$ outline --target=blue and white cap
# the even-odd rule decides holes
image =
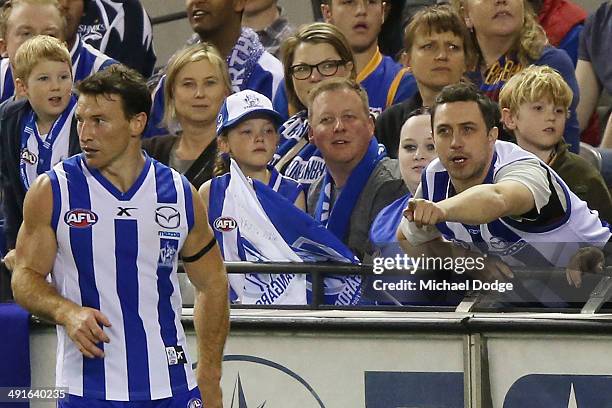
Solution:
[[[220,110],[217,120],[216,134],[219,135],[226,129],[235,126],[248,116],[259,113],[269,116],[275,122],[278,128],[283,122],[282,117],[273,109],[271,101],[266,96],[252,90],[247,89],[233,94],[226,98]]]

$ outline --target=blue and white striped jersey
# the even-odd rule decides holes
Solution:
[[[612,231],[609,225],[599,219],[597,212],[589,209],[586,203],[578,198],[555,172],[532,154],[509,142],[496,141],[494,154],[490,168],[483,184],[491,184],[496,182],[498,175],[509,170],[511,166],[530,161],[543,168],[546,174],[550,191],[548,201],[537,211],[542,214],[547,207],[564,208],[563,215],[545,222],[538,220],[519,220],[509,217],[504,217],[483,225],[469,225],[456,222],[443,222],[435,225],[445,239],[466,244],[472,249],[498,256],[509,265],[542,266],[550,266],[565,267],[571,257],[581,246],[590,245],[601,247],[612,237]],[[448,173],[439,160],[435,158],[423,172],[421,184],[423,198],[431,201],[438,202],[453,196],[455,192]],[[521,182],[516,175],[511,177],[515,180]]]
[[[95,73],[117,62],[113,59],[103,54],[88,44],[84,43],[79,37],[70,51],[72,62],[72,70],[73,80],[75,83],[82,80]],[[8,58],[3,58],[0,62],[0,103],[10,98],[14,95],[15,91],[13,76],[11,66]]]
[[[177,261],[179,252],[194,221],[191,187],[185,178],[175,171],[148,157],[141,174],[128,192],[122,193],[98,171],[87,167],[82,156],[78,155],[58,164],[49,172],[53,193],[52,226],[56,233],[58,248],[52,274],[53,282],[61,295],[78,304],[97,309],[107,316],[113,326],[104,329],[111,341],[103,346],[105,358],[86,359],[70,339],[62,326],[58,326],[56,381],[58,387],[68,387],[70,394],[96,399],[126,401],[151,400],[166,398],[186,392],[197,386],[191,367],[192,362],[187,355],[187,341],[180,321],[182,303],[177,276]]]
[[[139,71],[147,79],[152,73],[155,65],[156,59],[153,43],[152,27],[147,13],[139,0],[92,0],[87,2],[84,14],[80,21],[78,32],[84,41],[105,54]]]

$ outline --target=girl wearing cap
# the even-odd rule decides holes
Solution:
[[[208,221],[214,231],[226,261],[249,260],[290,261],[282,251],[257,252],[263,246],[275,246],[268,234],[272,224],[270,210],[266,211],[261,201],[257,202],[258,190],[267,190],[272,201],[284,203],[281,196],[287,200],[285,209],[293,204],[301,210],[305,210],[305,196],[302,185],[282,175],[268,163],[275,151],[279,138],[276,130],[282,121],[280,115],[273,110],[271,101],[265,96],[251,90],[245,90],[228,96],[221,108],[217,120],[217,128],[219,155],[215,167],[215,177],[203,184],[199,191],[207,208]],[[304,275],[290,274],[231,274],[229,278],[230,286],[230,298],[232,302],[251,304],[306,304],[306,281]],[[243,244],[243,236],[251,245]],[[264,213],[257,213],[260,206]],[[261,188],[262,183],[270,189]]]
[[[165,84],[165,124],[168,129],[175,129],[171,134],[157,137],[143,141],[143,147],[152,157],[182,173],[197,188],[213,177],[213,169],[217,151],[216,128],[215,129],[217,115],[224,100],[232,91],[226,63],[215,48],[211,44],[201,43],[189,47],[177,53],[168,65]]]
[[[271,101],[265,96],[251,90],[245,90],[228,96],[222,106],[218,116],[216,132],[218,136],[217,141],[219,152],[214,168],[214,175],[227,180],[228,176],[230,158],[235,161],[244,175],[251,178],[262,182],[296,205],[300,209],[305,210],[305,194],[302,186],[297,182],[280,174],[275,168],[268,164],[275,152],[279,137],[276,129],[282,122],[281,116],[273,110]],[[213,179],[202,186],[200,192],[207,206],[216,199],[213,195],[209,195]]]

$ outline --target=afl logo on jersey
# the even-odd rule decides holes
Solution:
[[[168,206],[158,207],[155,211],[155,220],[157,224],[164,228],[173,229],[178,228],[180,224],[180,214],[175,208]]]
[[[36,155],[28,150],[27,148],[23,148],[21,152],[21,156],[20,157],[22,162],[25,162],[31,164],[29,165],[33,165],[37,163],[38,159]]]
[[[65,223],[70,227],[75,228],[87,228],[92,226],[97,223],[99,217],[95,213],[89,210],[83,209],[75,209],[70,211],[65,214],[64,219]]]
[[[203,408],[203,404],[200,398],[191,398],[188,403],[187,408]]]
[[[236,220],[230,217],[219,217],[214,221],[214,225],[213,226],[217,231],[222,232],[229,232],[233,230],[237,227],[237,223]]]

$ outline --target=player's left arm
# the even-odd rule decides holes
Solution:
[[[213,232],[207,222],[206,210],[201,198],[192,186],[192,191],[194,215],[194,224],[185,242],[181,252],[185,270],[196,289],[196,298],[194,310],[194,324],[197,336],[198,354],[197,379],[205,407],[222,407],[222,398],[220,386],[221,370],[223,351],[229,327],[228,281],[221,254],[218,246],[214,240]]]

